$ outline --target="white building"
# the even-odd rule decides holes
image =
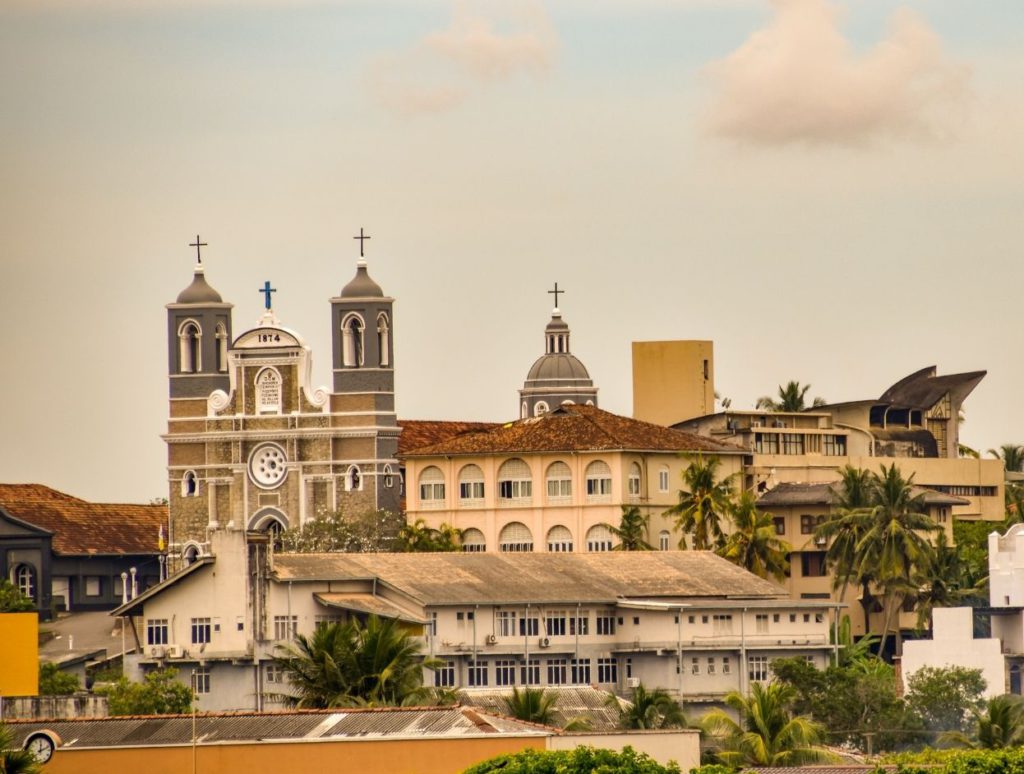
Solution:
[[[162,666],[177,666],[184,681],[193,678],[203,710],[266,708],[269,698],[288,690],[271,657],[297,633],[310,635],[318,624],[371,614],[403,620],[423,638],[423,651],[441,660],[444,666],[425,676],[427,684],[455,687],[590,684],[625,694],[638,683],[663,688],[688,701],[718,701],[728,692],[770,678],[770,660],[802,655],[821,667],[829,656],[830,601],[788,599],[783,589],[707,552],[683,551],[583,554],[272,554],[266,534],[219,529],[212,534],[212,552],[114,612],[130,617],[141,654],[136,660],[142,671]]]

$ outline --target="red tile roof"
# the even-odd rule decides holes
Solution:
[[[500,427],[500,423],[459,421],[405,420],[399,420],[398,424],[403,429],[399,439],[398,454],[405,454],[415,449],[440,443],[462,434],[480,432]]]
[[[525,419],[474,432],[468,432],[422,447],[406,446],[405,456],[461,455],[495,453],[618,450],[724,453],[729,454],[748,453],[741,447],[695,434],[676,430],[618,415],[590,406],[573,404],[563,406],[539,417]]]
[[[111,504],[90,503],[39,484],[0,484],[0,508],[13,517],[53,533],[52,549],[58,554],[156,554],[158,550],[159,531],[162,524],[166,535],[168,512],[167,505]]]

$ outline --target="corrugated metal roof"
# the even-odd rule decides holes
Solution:
[[[552,710],[551,726],[562,727],[575,718],[583,717],[590,721],[590,731],[611,731],[619,728],[619,710],[606,705],[610,693],[588,686],[580,686],[548,686],[544,688],[546,694],[555,695],[555,700]],[[486,688],[459,689],[458,694],[461,702],[466,705],[472,705],[499,715],[508,713],[508,700],[512,695],[512,689]]]
[[[544,734],[537,726],[459,706],[421,708],[361,708],[295,712],[197,714],[195,738],[201,744],[268,740],[354,738],[473,736],[487,734]],[[117,717],[68,720],[8,721],[19,747],[34,733],[46,730],[54,732],[64,745],[79,748],[192,744],[192,715]]]
[[[369,594],[357,594],[326,592],[314,594],[315,599],[327,606],[390,618],[421,624],[428,622],[422,615],[422,611],[416,612],[405,609],[388,600]]]

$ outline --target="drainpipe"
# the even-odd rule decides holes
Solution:
[[[742,611],[741,620],[740,666],[741,670],[740,675],[740,691],[745,694],[747,690],[748,676],[748,670],[745,635],[745,617],[748,609],[745,606]]]
[[[682,613],[683,609],[681,605],[677,610],[677,660],[679,692],[679,698],[682,699],[683,693],[683,670],[682,647]]]

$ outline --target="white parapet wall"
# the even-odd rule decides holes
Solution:
[[[938,668],[956,666],[981,670],[986,683],[985,697],[992,697],[1006,693],[1006,670],[1000,640],[994,638],[976,639],[973,635],[973,609],[968,607],[953,608],[938,608],[933,611],[933,626],[932,639],[907,641],[903,644],[902,669],[904,684],[918,670],[925,667]]]
[[[569,733],[548,737],[547,748],[551,750],[570,750],[580,746],[587,746],[619,751],[628,745],[638,752],[647,754],[663,765],[674,760],[679,766],[681,771],[686,772],[700,765],[700,732],[694,729],[665,729],[667,730],[624,731],[600,733],[594,732]]]

